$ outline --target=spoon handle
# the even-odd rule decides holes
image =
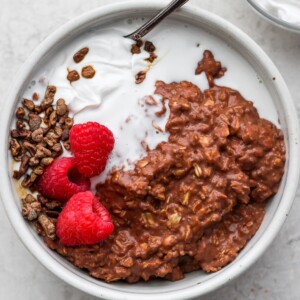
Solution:
[[[175,10],[183,5],[190,0],[173,0],[169,5],[162,10],[142,26],[131,34],[124,36],[126,38],[130,38],[136,41],[139,40],[148,33],[165,18]]]

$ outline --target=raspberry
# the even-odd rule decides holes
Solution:
[[[56,233],[62,244],[67,246],[90,245],[98,243],[112,233],[114,229],[114,226],[112,222],[108,211],[90,191],[82,192],[75,195],[69,200],[63,209],[58,218],[56,226]]]
[[[105,168],[108,157],[112,150],[114,145],[114,138],[112,132],[106,127],[95,122],[90,122],[82,124],[78,124],[72,127],[69,138],[70,140],[71,148],[75,157],[75,161],[77,166],[80,173],[89,178],[100,174]]]
[[[89,190],[91,185],[90,180],[82,176],[77,169],[74,158],[61,158],[56,160],[44,170],[44,172],[38,181],[36,185],[37,189],[43,196],[58,200],[65,201],[69,200],[73,195],[79,192],[83,192]]]

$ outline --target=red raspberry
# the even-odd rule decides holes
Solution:
[[[112,150],[114,145],[114,138],[112,132],[106,127],[95,122],[89,122],[87,123],[74,125],[71,129],[69,138],[70,140],[71,148],[75,157],[75,161],[77,166],[80,173],[89,178],[100,174],[105,168],[108,157]]]
[[[46,197],[63,201],[67,201],[75,194],[79,192],[83,192],[89,190],[91,185],[90,180],[82,176],[77,169],[74,158],[61,158],[56,160],[44,170],[44,172],[38,181],[36,185],[37,189],[40,193]]]
[[[61,243],[67,246],[90,245],[98,243],[112,233],[114,229],[114,226],[112,222],[108,211],[90,191],[82,192],[75,195],[69,200],[63,209],[58,218],[56,226],[56,233],[59,238]]]

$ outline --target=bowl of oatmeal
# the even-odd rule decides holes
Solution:
[[[60,278],[86,292],[104,299],[137,299],[143,298],[189,299],[209,292],[232,280],[253,264],[273,240],[287,216],[295,194],[299,176],[298,165],[298,123],[292,100],[280,73],[262,50],[246,35],[229,23],[207,12],[187,6],[181,9],[140,42],[136,43],[122,37],[139,26],[161,6],[158,2],[145,3],[131,2],[106,7],[88,13],[65,25],[41,44],[25,64],[13,83],[2,116],[4,127],[1,133],[1,157],[2,171],[1,196],[11,222],[24,244],[39,261]],[[84,179],[73,170],[66,175],[75,192],[91,191],[109,214],[115,230],[97,242],[86,241],[71,245],[57,228],[72,199],[71,194],[56,196],[46,192],[48,170],[63,159],[71,163],[77,156],[71,137],[76,125],[98,122],[109,129],[114,138],[113,148],[107,155],[103,170]],[[58,175],[57,180],[49,183],[51,188],[65,185]],[[90,142],[83,139],[83,148]]]

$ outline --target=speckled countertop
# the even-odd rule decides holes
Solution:
[[[72,18],[101,5],[118,1],[108,0],[64,0],[60,1],[42,0],[1,0],[0,21],[0,106],[5,100],[6,90],[19,68],[35,47],[53,31]],[[233,282],[213,293],[202,298],[206,300],[228,299],[233,300],[254,299],[291,300],[300,299],[300,190],[298,190],[297,197],[287,221],[276,239],[271,246],[254,266]],[[44,268],[22,245],[11,226],[0,202],[0,235],[1,239],[0,254],[0,300],[7,300],[15,299],[30,300],[35,299],[44,300],[80,300],[95,299],[61,281]],[[300,34],[290,33],[272,25],[253,12],[245,0],[212,0],[208,1],[200,0],[190,0],[193,4],[220,15],[240,28],[253,38],[273,60],[285,79],[300,113]]]

